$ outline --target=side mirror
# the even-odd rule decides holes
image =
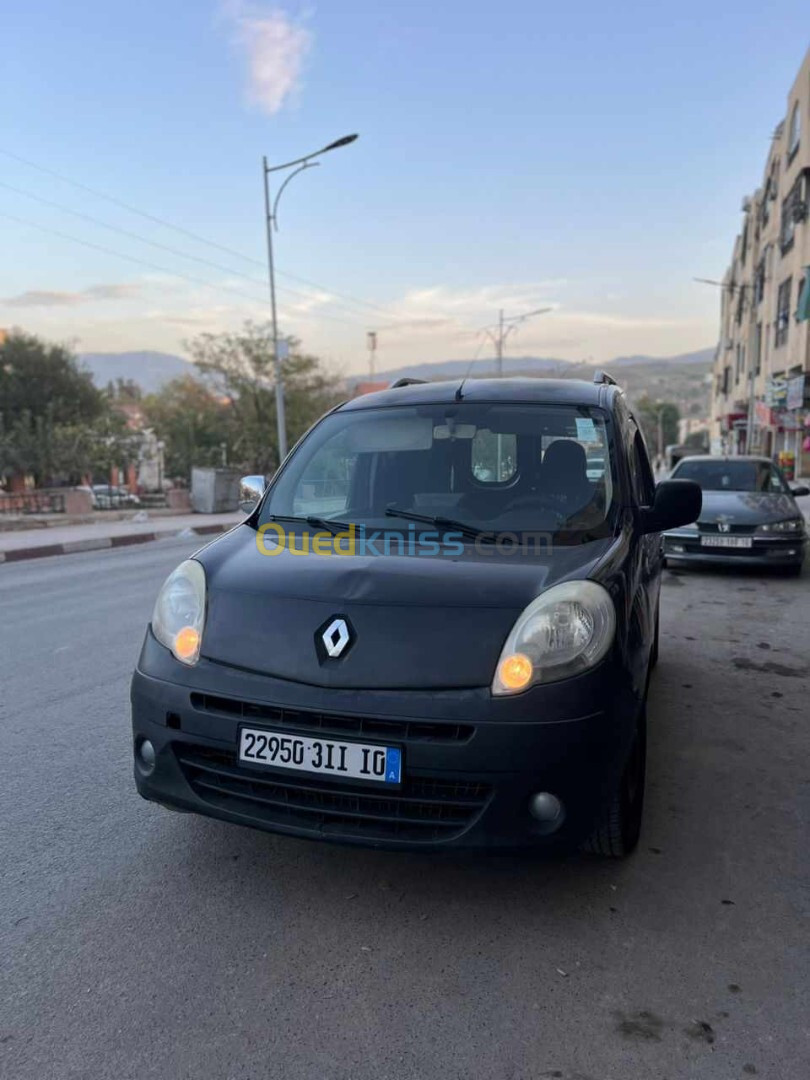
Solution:
[[[241,478],[239,490],[239,509],[247,515],[253,511],[261,498],[264,492],[266,484],[264,476],[258,475],[250,475]]]
[[[653,506],[641,509],[640,527],[643,534],[654,533],[692,523],[699,517],[702,507],[702,492],[700,486],[691,480],[664,480],[656,486]]]
[[[803,484],[790,482],[789,485],[791,492],[794,497],[801,497],[810,495],[810,487]]]

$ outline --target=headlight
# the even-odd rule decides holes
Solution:
[[[765,533],[798,533],[802,531],[804,527],[804,518],[795,518],[776,522],[766,523],[757,526],[755,531],[760,534]]]
[[[537,683],[546,683],[566,678],[596,665],[606,654],[614,639],[616,620],[614,604],[606,589],[595,582],[585,580],[568,582],[556,586],[532,601],[517,620],[503,648],[492,685],[493,695],[505,695],[518,693]]]
[[[184,561],[169,576],[162,587],[156,601],[152,617],[152,629],[157,640],[170,649],[175,657],[185,664],[192,665],[199,659],[201,640],[205,616],[206,594],[205,574],[201,564],[193,559]]]

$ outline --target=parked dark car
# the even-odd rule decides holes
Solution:
[[[263,493],[263,477],[244,478],[247,520],[182,563],[162,587],[132,682],[134,770],[138,790],[147,799],[232,822],[297,836],[416,850],[487,847],[569,849],[585,842],[595,851],[619,857],[635,848],[641,823],[646,759],[646,691],[657,653],[662,530],[698,517],[701,490],[685,480],[655,485],[643,438],[619,388],[601,372],[593,382],[511,379],[400,385],[344,403],[318,422],[296,447]],[[601,474],[589,480],[587,459],[602,461]]]
[[[677,566],[692,563],[781,567],[786,574],[797,575],[801,573],[807,537],[804,517],[794,497],[810,494],[809,488],[796,484],[791,487],[785,480],[781,472],[768,458],[753,456],[693,456],[682,460],[671,474],[673,478],[688,479],[700,485],[703,495],[701,515],[694,522],[666,532],[664,538],[666,560]]]

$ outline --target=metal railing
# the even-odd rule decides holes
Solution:
[[[21,493],[0,493],[0,515],[10,515],[56,513],[65,513],[65,493],[55,491],[34,491]]]

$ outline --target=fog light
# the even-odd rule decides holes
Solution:
[[[136,745],[136,758],[140,766],[145,773],[151,773],[155,767],[156,757],[155,748],[149,739],[142,739]]]
[[[538,821],[548,824],[557,820],[562,812],[562,805],[560,800],[552,794],[547,792],[539,792],[530,797],[529,804],[529,812]]]

